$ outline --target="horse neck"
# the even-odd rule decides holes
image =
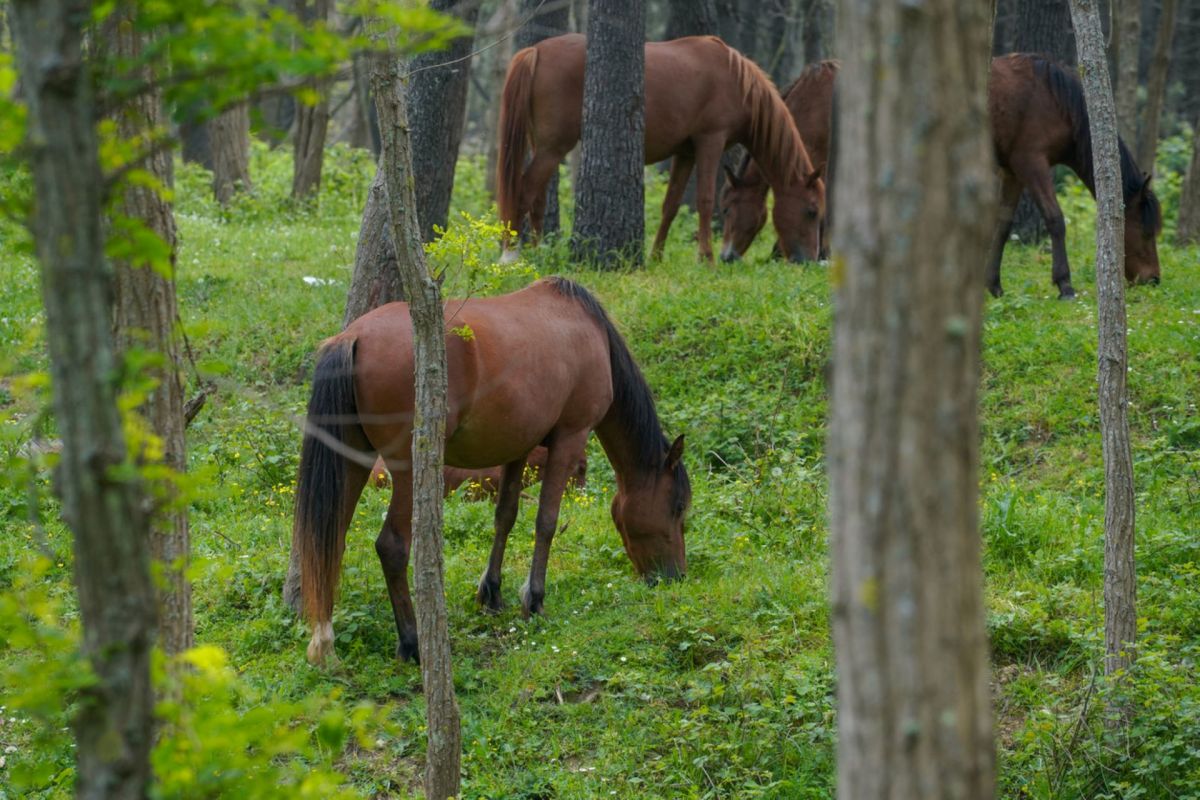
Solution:
[[[755,141],[747,148],[761,172],[763,178],[774,190],[794,185],[812,171],[812,165],[798,133],[794,141],[798,147],[798,152],[793,149],[792,140],[786,135],[780,137],[780,147],[767,147]]]
[[[630,434],[630,428],[620,416],[619,412],[614,406],[595,431],[598,438],[613,468],[619,488],[624,489],[646,483],[653,477],[653,473],[639,456],[639,442]]]
[[[792,185],[812,172],[812,164],[789,111],[776,90],[751,62],[745,61],[743,56],[738,55],[737,66],[749,134],[745,143],[752,157],[758,164],[771,187],[777,189]]]

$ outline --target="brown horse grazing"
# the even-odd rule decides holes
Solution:
[[[988,265],[988,289],[1000,296],[1000,262],[1011,229],[1013,212],[1022,189],[1027,187],[1044,218],[1052,240],[1053,259],[1052,278],[1064,298],[1073,296],[1065,247],[1065,222],[1054,193],[1052,165],[1063,164],[1074,170],[1094,194],[1090,133],[1081,84],[1068,70],[1043,58],[1027,54],[1012,54],[992,60],[989,87],[989,108],[995,152],[1003,177],[1000,222],[993,243]],[[1125,275],[1130,282],[1158,284],[1160,277],[1156,238],[1162,227],[1161,211],[1147,176],[1140,171],[1125,143],[1119,142],[1125,209]],[[730,260],[745,252],[765,220],[766,185],[748,167],[723,191],[725,246],[722,257]],[[785,99],[790,109],[814,108],[814,116],[798,126],[806,142],[828,142],[831,117],[820,118],[820,111],[831,108],[816,89],[811,104],[805,102],[803,76],[788,91],[802,96]]]
[[[809,65],[783,93],[783,100],[814,163],[831,165],[834,83],[840,66],[837,61],[826,60]],[[748,250],[754,239],[767,222],[766,199],[770,187],[756,161],[747,154],[737,172],[728,169],[720,200],[724,236],[721,257],[724,262],[735,261]],[[831,192],[827,190],[827,213],[821,227],[821,253],[828,252],[828,214],[832,204]]]
[[[613,467],[618,483],[610,512],[636,571],[648,579],[677,577],[685,572],[684,519],[692,493],[682,460],[683,436],[670,443],[662,432],[650,391],[624,341],[594,297],[577,284],[551,277],[512,294],[491,298],[452,301],[447,322],[448,405],[445,463],[468,469],[504,463],[495,515],[495,536],[488,564],[479,585],[477,600],[494,610],[500,606],[501,566],[507,538],[516,518],[526,457],[539,443],[548,448],[535,526],[535,546],[529,576],[520,594],[527,615],[542,609],[547,563],[564,487],[594,429]],[[399,638],[397,657],[417,659],[416,626],[407,581],[412,509],[411,438],[414,392],[412,328],[407,304],[391,303],[366,314],[323,344],[316,364],[298,478],[294,539],[300,551],[303,594],[313,630],[307,658],[320,664],[333,651],[332,608],[348,526],[376,455],[383,456],[392,473],[391,503],[376,544],[394,612]],[[449,331],[465,324],[474,332],[469,340]]]
[[[823,165],[815,168],[774,86],[758,66],[716,37],[689,37],[666,42],[652,42],[645,45],[645,163],[673,158],[670,177],[651,257],[659,257],[693,168],[697,174],[698,245],[701,259],[712,260],[711,227],[716,173],[722,152],[734,143],[743,143],[758,161],[775,195],[774,218],[783,251],[798,261],[816,257],[818,248],[818,222],[824,209]],[[580,139],[586,41],[582,35],[570,34],[544,40],[517,53],[510,64],[501,101],[497,187],[500,218],[513,230],[518,230],[527,213],[535,240],[542,231],[546,184],[560,163]],[[528,148],[533,158],[525,165]]]
[[[498,496],[503,470],[501,465],[482,469],[465,469],[447,466],[443,469],[444,496],[448,497],[457,489],[465,484],[464,499],[480,501],[487,499],[495,500]],[[540,444],[529,453],[521,485],[526,488],[540,481],[548,456],[548,449]],[[378,457],[370,475],[369,484],[377,488],[388,488],[391,484],[390,474],[383,459]],[[568,476],[569,482],[580,488],[586,486],[587,458],[583,456]]]

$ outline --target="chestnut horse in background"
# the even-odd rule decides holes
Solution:
[[[832,206],[831,156],[833,143],[832,128],[835,78],[840,67],[838,61],[827,60],[808,65],[783,93],[783,100],[813,161],[827,166],[827,209],[821,225],[821,256],[828,252],[828,221]],[[726,168],[726,182],[723,188],[720,201],[724,235],[721,257],[724,262],[732,262],[745,253],[766,223],[766,202],[769,185],[756,161],[748,153],[736,172]]]
[[[704,36],[645,44],[645,163],[673,158],[661,222],[651,251],[658,258],[694,167],[697,176],[698,248],[701,259],[712,260],[711,227],[717,169],[723,150],[736,143],[744,144],[760,165],[775,195],[774,219],[784,253],[799,261],[817,257],[820,221],[824,208],[823,164],[815,167],[774,85],[758,66],[716,37]],[[547,39],[518,52],[510,63],[501,101],[497,188],[500,219],[514,232],[529,214],[533,239],[541,235],[547,182],[581,137],[586,37],[569,34]],[[505,260],[513,257],[506,244]],[[533,153],[526,167],[527,150]]]
[[[636,571],[648,579],[677,577],[685,572],[684,519],[692,493],[682,460],[683,436],[669,443],[661,428],[651,393],[626,344],[596,299],[581,286],[562,278],[549,278],[502,297],[448,301],[446,348],[448,375],[445,464],[472,470],[504,463],[494,521],[494,543],[476,598],[492,609],[500,608],[501,566],[507,538],[516,518],[527,456],[539,444],[547,449],[535,527],[536,539],[529,576],[520,594],[525,614],[539,613],[544,599],[546,569],[564,488],[594,429],[614,470],[617,484],[611,514]],[[376,544],[399,633],[398,658],[418,658],[416,625],[407,580],[413,504],[411,462],[414,391],[413,333],[407,303],[390,303],[367,313],[323,344],[317,358],[299,469],[293,541],[300,553],[302,593],[313,630],[307,658],[318,664],[333,652],[332,609],[348,527],[377,455],[383,457],[392,475],[392,499]],[[469,340],[450,331],[465,324],[475,333]]]
[[[996,156],[1003,178],[1000,217],[988,262],[988,289],[995,295],[1001,295],[1000,262],[1012,225],[1013,214],[1022,189],[1027,188],[1043,216],[1052,241],[1053,262],[1052,277],[1063,298],[1073,297],[1065,244],[1065,222],[1054,191],[1052,166],[1062,163],[1074,171],[1094,195],[1090,129],[1081,84],[1069,70],[1042,57],[1028,54],[1012,54],[992,60],[989,87],[989,115]],[[1150,176],[1141,172],[1123,140],[1119,144],[1125,212],[1125,276],[1132,283],[1158,283],[1161,278],[1155,240],[1162,227],[1160,206],[1149,184]],[[745,164],[743,174],[734,176],[723,192],[725,243],[723,258],[730,260],[745,252],[764,223],[766,187]],[[786,101],[790,109],[814,109],[799,126],[806,142],[830,141],[831,116],[820,117],[830,106],[820,85],[809,90],[802,77],[791,86]],[[833,162],[833,153],[825,153],[829,163]]]

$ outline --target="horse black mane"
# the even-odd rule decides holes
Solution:
[[[553,276],[545,280],[562,295],[578,302],[606,333],[609,347],[613,389],[613,404],[617,410],[620,423],[637,444],[636,456],[641,468],[652,473],[662,469],[670,445],[660,425],[651,391],[622,337],[597,299],[584,287],[566,278]],[[674,468],[674,494],[672,498],[672,513],[677,515],[689,504],[691,493],[689,480],[681,460]]]
[[[1071,123],[1076,153],[1083,173],[1081,177],[1094,187],[1094,163],[1089,119],[1083,87],[1079,79],[1066,67],[1046,56],[1029,55],[1035,74],[1044,82],[1059,106]],[[1162,227],[1161,208],[1154,193],[1146,184],[1146,177],[1139,167],[1126,143],[1118,136],[1123,197],[1127,203],[1145,189],[1141,212],[1141,223],[1145,234],[1156,236]]]

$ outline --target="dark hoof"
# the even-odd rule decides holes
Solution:
[[[1073,300],[1076,296],[1074,289],[1069,285],[1060,288],[1059,297],[1060,300]]]
[[[410,662],[419,665],[420,661],[418,643],[415,636],[402,636],[396,648],[396,657],[398,661],[405,662]]]
[[[503,601],[501,595],[499,581],[493,582],[488,581],[485,576],[479,584],[476,596],[477,602],[486,610],[492,612],[499,612],[503,607]]]
[[[998,298],[1003,296],[1004,292],[1001,286],[997,284],[998,285],[989,286],[989,291],[992,296]]]
[[[527,584],[521,588],[520,592],[524,616],[527,618],[535,614],[540,614],[543,608],[544,592],[532,592]]]

